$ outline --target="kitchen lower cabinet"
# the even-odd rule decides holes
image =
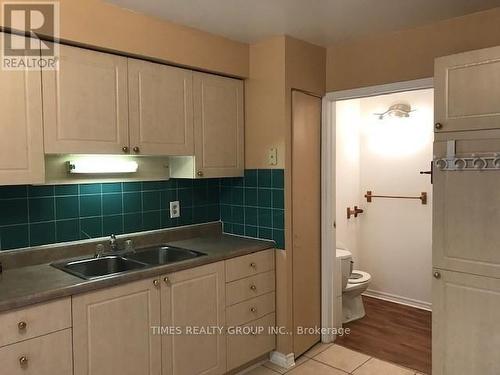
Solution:
[[[214,375],[226,373],[226,342],[225,335],[216,331],[206,334],[202,332],[195,332],[196,329],[209,329],[225,326],[225,294],[224,261],[207,265],[182,271],[163,277],[161,296],[162,326],[182,329],[182,334],[163,334],[162,341],[163,375]]]
[[[432,339],[433,357],[432,375],[441,375],[500,374],[500,362],[498,358],[498,349],[500,345],[500,322],[498,318],[500,309],[500,279],[473,275],[465,273],[434,269],[435,277],[433,283]]]
[[[74,375],[108,375],[112,374],[129,375],[159,375],[161,371],[161,336],[153,334],[153,327],[160,326],[160,283],[158,279],[147,279],[110,288],[75,296],[72,301],[73,311],[73,339],[74,361]]]

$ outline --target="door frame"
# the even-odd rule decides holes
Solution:
[[[321,246],[322,296],[321,319],[323,329],[321,338],[324,343],[335,342],[336,336],[333,329],[342,327],[342,319],[336,311],[341,312],[341,306],[337,306],[336,295],[336,288],[340,287],[335,281],[336,271],[338,267],[335,254],[332,250],[336,248],[335,218],[336,212],[335,202],[336,194],[336,170],[335,166],[336,160],[336,101],[356,99],[402,92],[434,88],[434,78],[428,78],[420,79],[339,91],[329,92],[322,99],[322,141],[321,162],[322,166],[321,189],[322,210],[321,215]]]

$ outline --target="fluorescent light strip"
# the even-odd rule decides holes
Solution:
[[[109,174],[136,173],[138,170],[138,163],[135,161],[124,160],[118,157],[94,156],[96,157],[84,157],[68,162],[69,166],[69,173],[74,174]]]

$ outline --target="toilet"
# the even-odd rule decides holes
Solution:
[[[365,317],[365,311],[362,299],[361,294],[366,291],[371,280],[371,276],[369,273],[362,271],[353,269],[352,253],[345,249],[336,249],[336,257],[341,262],[342,294],[343,323],[346,323]]]

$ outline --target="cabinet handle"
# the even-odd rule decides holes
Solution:
[[[441,278],[441,273],[439,271],[435,271],[433,274],[434,278],[439,279]]]
[[[122,150],[124,153],[128,153],[129,151],[129,147],[128,146],[124,146],[123,145]]]
[[[250,312],[254,313],[258,310],[254,307],[251,307],[250,310]]]
[[[198,178],[199,177],[203,177],[204,176],[204,172],[201,170],[200,169],[197,173]]]
[[[166,285],[170,286],[171,284],[170,279],[168,277],[164,277],[163,281],[164,281]]]
[[[435,125],[435,129],[440,130],[444,127],[443,126],[442,123],[436,123]]]
[[[24,331],[27,327],[27,323],[23,321],[22,321],[18,323],[18,328],[20,331]]]
[[[153,279],[153,285],[156,287],[158,287],[160,283],[159,280],[155,279],[154,281]]]
[[[255,262],[251,262],[253,263],[250,263],[250,267],[256,269],[257,266]]]
[[[256,291],[257,288],[256,285],[252,284],[250,287],[250,288],[252,291]]]
[[[20,366],[24,367],[27,366],[28,362],[28,358],[25,356],[21,356],[19,359]]]
[[[133,149],[133,150],[135,153],[139,153],[140,152],[140,148],[137,146],[136,145]]]

